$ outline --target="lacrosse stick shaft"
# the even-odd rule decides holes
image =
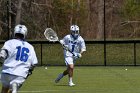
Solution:
[[[74,57],[76,55],[66,46],[59,41],[59,42],[63,47],[66,51],[68,51],[73,54]]]

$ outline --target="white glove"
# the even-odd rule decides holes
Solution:
[[[81,58],[82,57],[81,53],[74,53],[74,56],[77,58]]]
[[[62,40],[60,40],[60,42],[63,46],[64,45],[64,41]]]

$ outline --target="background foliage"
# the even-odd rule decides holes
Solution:
[[[140,33],[140,1],[138,0],[105,0],[105,4],[103,0],[0,0],[0,39],[4,40],[10,37],[12,37],[13,31],[14,26],[19,23],[23,23],[24,24],[28,27],[28,31],[29,31],[27,39],[40,40],[45,40],[43,33],[45,29],[45,28],[50,27],[56,30],[58,34],[61,38],[65,35],[69,33],[69,28],[71,24],[78,24],[80,27],[80,34],[87,40],[102,40],[104,37],[104,28],[105,26],[106,35],[107,39],[139,39]]]

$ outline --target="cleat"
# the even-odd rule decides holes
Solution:
[[[69,83],[69,86],[75,86],[75,84],[73,83]]]

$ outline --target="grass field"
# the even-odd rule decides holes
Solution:
[[[62,79],[58,84],[55,84],[54,81],[58,74],[64,70],[65,70],[65,67],[61,66],[57,66],[55,67],[48,67],[48,69],[45,69],[45,67],[37,67],[32,74],[23,85],[19,93],[140,93],[140,69],[139,67],[127,66],[116,66],[118,67],[112,66],[106,66],[108,67],[103,66],[79,67],[75,67],[74,78],[73,80],[76,85],[77,86],[70,87],[66,84],[68,84],[68,78],[67,76]],[[1,83],[0,85],[1,87]]]

